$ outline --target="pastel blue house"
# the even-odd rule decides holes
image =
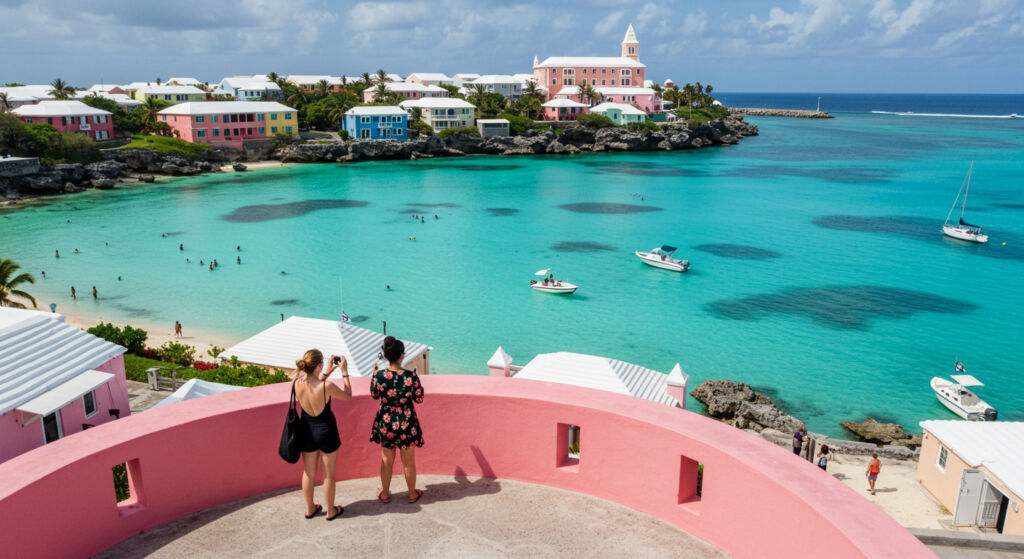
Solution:
[[[406,111],[396,106],[360,106],[351,109],[345,113],[343,129],[346,130],[350,139],[385,139],[406,140],[408,124]]]

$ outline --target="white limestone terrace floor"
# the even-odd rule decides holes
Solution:
[[[385,505],[376,500],[377,478],[339,482],[337,503],[345,507],[344,515],[328,523],[323,515],[307,521],[300,490],[288,490],[250,497],[193,514],[142,533],[104,552],[98,557],[310,557],[435,557],[458,558],[516,557],[601,557],[700,558],[729,557],[724,552],[673,526],[622,505],[573,492],[516,481],[442,476],[421,476],[418,485],[426,491],[417,504],[408,504],[403,477],[396,476],[392,503]],[[320,486],[316,489],[316,502],[324,504]]]

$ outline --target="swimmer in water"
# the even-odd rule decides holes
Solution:
[[[235,258],[237,259],[236,260],[239,265],[241,262],[240,256],[239,256]]]
[[[209,266],[209,270],[212,271],[214,267],[212,261]]]
[[[95,300],[96,299],[98,298],[98,294],[97,289],[95,286],[92,286],[92,294]]]
[[[240,249],[240,245],[238,246],[236,246],[236,251],[239,251],[240,253],[241,247]]]
[[[71,295],[73,299],[77,299],[76,292],[74,286],[71,286]]]
[[[187,257],[186,260],[187,263],[190,263],[190,258]]]
[[[73,252],[75,253],[73,254],[79,254],[79,251],[76,247]]]
[[[286,272],[282,270],[280,273],[282,274],[280,275],[286,275]]]
[[[390,291],[391,287],[390,289],[390,285],[386,285],[386,290]]]
[[[216,259],[213,262],[214,267],[219,267],[219,265]]]
[[[183,243],[180,243],[179,246],[179,251],[183,251]]]
[[[56,258],[60,258],[59,254],[59,250],[58,250],[56,251],[55,252],[55,256]]]
[[[202,267],[204,265],[204,261],[203,260],[199,260],[201,261],[199,262]]]
[[[45,271],[43,271],[41,272],[42,278],[44,278],[45,280],[46,275]]]
[[[120,276],[118,276],[118,281],[122,281],[122,277]]]

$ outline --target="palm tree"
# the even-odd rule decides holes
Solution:
[[[327,80],[319,80],[314,88],[313,93],[319,97],[326,97],[330,91],[330,85]]]
[[[365,72],[361,74],[361,78],[362,82],[368,87],[373,85],[373,79],[369,73]]]
[[[383,102],[390,92],[386,86],[386,82],[379,82],[374,89],[374,93],[373,97],[374,101],[379,102]]]
[[[544,96],[540,88],[537,84],[535,80],[527,80],[524,90],[524,94],[528,96],[537,97],[535,98],[540,99]]]
[[[422,108],[417,106],[418,107],[413,107],[410,116],[410,120],[413,122],[417,122],[421,121],[422,117]]]
[[[8,98],[8,94],[5,92],[0,92],[0,112],[6,112],[11,110],[12,106]]]
[[[384,69],[379,69],[376,74],[376,82],[378,85],[390,81],[390,79]]]
[[[591,84],[583,84],[580,88],[581,103],[584,98],[586,98],[588,103],[593,106],[595,100],[600,100],[602,97]]]
[[[297,87],[286,99],[286,103],[293,108],[299,109],[308,103],[308,96]]]
[[[58,100],[64,100],[69,98],[75,94],[75,90],[60,78],[56,78],[51,83],[51,89],[48,93]]]
[[[12,260],[4,259],[0,259],[0,307],[27,308],[25,305],[10,298],[13,295],[26,299],[31,302],[34,308],[38,308],[37,302],[30,294],[18,289],[18,286],[24,283],[30,283],[34,284],[34,277],[29,273],[15,274],[21,267]]]
[[[153,124],[158,121],[159,113],[164,107],[158,100],[152,97],[147,97],[145,101],[141,106],[143,123],[146,128],[151,128]]]
[[[271,72],[267,74],[267,79],[272,82],[276,84],[280,78],[280,76],[275,72]]]
[[[471,103],[479,107],[482,105],[488,93],[486,86],[482,84],[470,84],[468,99]]]

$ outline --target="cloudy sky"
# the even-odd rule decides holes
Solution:
[[[226,75],[258,73],[356,75],[381,68],[404,75],[414,71],[496,73],[531,72],[533,56],[577,55],[616,56],[627,25],[634,24],[650,79],[709,82],[721,91],[806,92],[1024,92],[1024,0],[774,0],[709,2],[673,0],[651,2],[550,0],[451,0],[388,2],[346,2],[331,0],[119,0],[0,0],[0,82],[46,83],[59,76],[77,86],[188,76],[215,83]]]

